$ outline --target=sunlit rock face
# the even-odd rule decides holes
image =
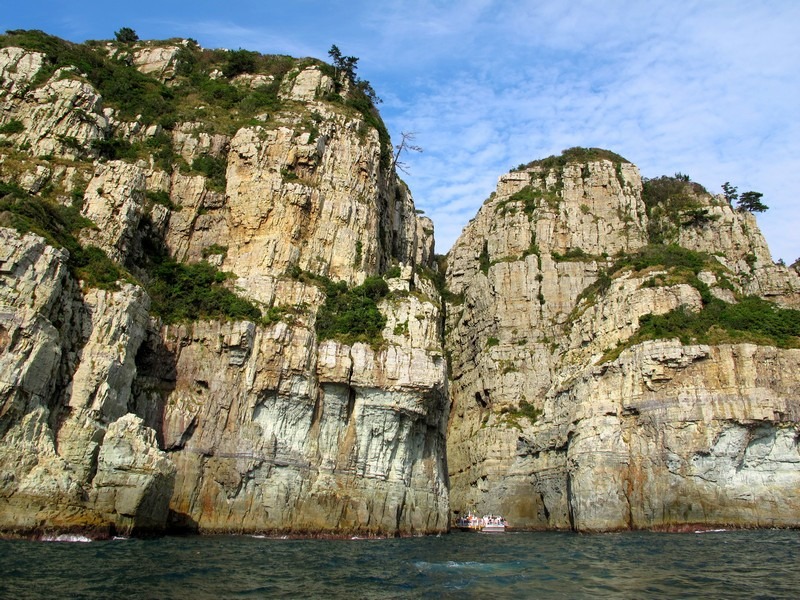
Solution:
[[[159,102],[180,96],[181,85],[197,85],[171,112],[149,120],[105,99],[88,74],[30,49],[0,48],[0,320],[0,530],[30,535],[65,529],[99,536],[170,530],[337,535],[409,535],[447,531],[453,512],[501,512],[514,527],[594,530],[695,525],[793,526],[797,524],[797,352],[759,339],[730,340],[711,327],[707,341],[637,335],[656,315],[699,314],[714,300],[734,304],[754,295],[784,307],[800,307],[798,271],[773,264],[754,218],[686,182],[680,211],[654,210],[635,166],[608,151],[593,151],[536,162],[506,174],[447,256],[447,303],[439,296],[431,219],[417,214],[410,192],[391,167],[397,157],[376,112],[352,102],[358,84],[318,61],[201,50],[189,42],[98,44],[95,50]],[[261,318],[169,318],[151,285],[154,269],[172,262],[215,266],[218,283],[262,311]],[[377,279],[384,288],[375,300],[380,333],[354,335],[366,311],[354,311],[349,331],[325,332],[329,298]],[[671,248],[692,265],[639,264],[630,258]],[[101,255],[120,269],[117,282],[92,280],[87,265]],[[232,55],[254,62],[234,74],[222,64]],[[220,63],[187,77],[193,62],[209,59]],[[31,225],[43,210],[51,222]]]
[[[611,269],[621,255],[643,252],[653,231],[668,231],[668,242],[715,258],[696,273],[710,295],[729,302],[754,293],[784,306],[797,306],[799,284],[796,272],[774,264],[753,217],[687,184],[687,192],[705,220],[668,228],[650,222],[637,169],[617,156],[550,163],[540,161],[501,177],[497,189],[466,228],[448,256],[447,283],[453,299],[447,306],[446,348],[451,359],[451,414],[447,433],[452,511],[495,512],[520,528],[596,530],[724,525],[749,526],[796,526],[800,520],[797,499],[800,486],[800,454],[797,447],[800,351],[753,344],[684,345],[676,339],[630,344],[645,315],[662,315],[679,308],[698,313],[708,300],[701,284],[665,267]],[[652,218],[665,218],[651,209]]]
[[[234,130],[213,131],[202,113],[166,128],[121,119],[79,71],[65,67],[43,78],[46,55],[17,48],[0,49],[1,125],[13,121],[0,152],[3,179],[34,195],[50,188],[61,205],[79,200],[80,216],[88,221],[77,236],[83,247],[95,246],[132,275],[109,290],[89,289],[69,262],[69,254],[37,237],[1,227],[0,274],[0,467],[2,474],[0,529],[27,533],[66,528],[101,535],[182,528],[204,532],[251,531],[346,535],[401,535],[447,531],[449,516],[445,439],[448,409],[441,301],[430,278],[434,265],[432,222],[417,214],[409,191],[390,168],[391,145],[358,111],[325,99],[336,87],[323,68],[299,63],[284,78],[278,93],[283,109],[259,116]],[[154,316],[148,294],[136,282],[156,245],[160,254],[184,262],[207,261],[229,275],[229,287],[271,316],[259,321],[204,320],[167,326]],[[386,325],[375,339],[349,343],[318,337],[314,323],[326,297],[325,278],[353,287],[384,273],[389,290],[377,305]],[[186,44],[120,46],[111,43],[101,50],[172,86]],[[154,155],[109,159],[102,145],[113,138],[118,147],[170,146],[172,165]],[[230,80],[239,89],[257,89],[274,83],[275,76],[244,73]],[[215,177],[197,170],[198,158],[222,167]]]

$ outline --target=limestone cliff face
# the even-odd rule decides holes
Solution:
[[[147,299],[140,288],[126,284],[117,292],[90,290],[83,295],[65,268],[66,253],[45,244],[42,238],[32,235],[21,236],[10,229],[0,228],[0,369],[2,385],[0,389],[0,468],[3,474],[0,502],[0,528],[7,531],[33,532],[56,528],[89,530],[98,533],[158,530],[164,527],[176,468],[158,448],[153,430],[145,429],[141,420],[127,411],[136,370],[134,360],[147,326]]]
[[[798,350],[772,336],[730,333],[721,321],[682,336],[644,335],[659,314],[685,320],[759,297],[782,307],[800,308],[798,269],[774,265],[754,219],[686,181],[671,199],[648,196],[636,167],[612,152],[582,151],[539,161],[505,175],[447,257],[448,305],[444,306],[436,288],[432,222],[416,214],[410,192],[390,168],[391,144],[363,84],[315,60],[203,50],[187,42],[73,45],[33,32],[0,35],[0,283],[0,531],[28,534],[54,529],[84,530],[100,535],[179,528],[204,532],[397,535],[446,531],[453,509],[503,513],[515,527],[596,530],[687,525],[798,526]],[[174,267],[201,262],[213,291],[227,290],[226,302],[248,310],[199,313],[170,295],[195,272]],[[355,302],[345,326],[326,330],[336,298]],[[93,69],[103,64],[128,86],[126,96]],[[360,333],[366,320],[383,331]],[[150,103],[130,103],[138,93]]]
[[[387,147],[372,118],[326,97],[335,91],[334,81],[318,66],[297,61],[280,82],[281,109],[262,113],[236,129],[211,130],[201,114],[167,128],[121,119],[83,75],[67,66],[43,78],[44,54],[12,47],[0,50],[1,125],[8,124],[0,154],[3,180],[37,197],[44,189],[56,203],[67,204],[79,197],[82,217],[92,223],[76,236],[84,247],[94,246],[144,280],[153,247],[181,262],[207,261],[231,275],[230,287],[274,317],[259,322],[215,320],[166,325],[151,314],[148,294],[138,285],[123,282],[115,292],[80,287],[66,251],[53,248],[41,238],[2,228],[2,387],[0,423],[3,491],[0,500],[0,529],[28,532],[50,527],[132,531],[176,526],[203,531],[399,534],[444,532],[449,520],[445,441],[447,413],[446,373],[438,292],[422,273],[433,266],[433,227],[429,219],[417,216],[410,193],[388,168]],[[378,304],[386,323],[379,341],[350,343],[317,337],[314,321],[325,300],[324,278],[355,286],[390,269],[388,294]],[[166,83],[176,79],[182,44],[159,47],[149,43],[123,52],[110,43],[103,51]],[[108,159],[109,140],[121,147],[170,147],[172,164],[145,151],[136,158]],[[264,90],[281,76],[242,73],[227,88]],[[196,165],[203,161],[218,169],[213,176]]]
[[[454,299],[448,306],[446,345],[452,362],[448,455],[452,510],[502,513],[515,527],[603,530],[691,525],[796,526],[800,520],[797,502],[798,480],[798,351],[749,344],[683,345],[676,339],[632,344],[645,315],[662,315],[679,308],[698,314],[712,296],[730,302],[755,293],[786,306],[796,306],[799,282],[794,271],[773,264],[753,216],[733,211],[721,198],[693,192],[693,207],[705,208],[710,219],[690,223],[685,217],[664,242],[710,255],[694,279],[681,270],[652,263],[645,268],[620,261],[618,252],[645,257],[658,210],[649,219],[637,169],[622,159],[603,155],[540,162],[501,177],[498,186],[448,254],[447,282]]]

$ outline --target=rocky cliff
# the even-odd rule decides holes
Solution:
[[[796,269],[774,264],[754,218],[682,176],[642,181],[636,166],[608,151],[577,148],[508,172],[446,258],[446,275],[433,254],[433,223],[416,212],[410,192],[392,169],[392,147],[368,82],[317,60],[200,48],[192,41],[72,44],[33,30],[0,35],[0,531],[26,535],[69,529],[99,535],[174,530],[349,535],[399,535],[447,531],[452,512],[471,510],[504,514],[515,527],[594,530],[695,525],[798,526],[800,277]]]
[[[390,168],[391,143],[362,83],[317,61],[201,49],[191,42],[74,45],[38,32],[9,32],[0,51],[0,171],[2,178],[0,285],[0,473],[0,529],[30,533],[50,528],[131,532],[178,527],[202,531],[263,531],[334,534],[406,534],[445,531],[449,517],[445,446],[447,399],[439,295],[425,275],[433,266],[433,223],[417,214],[409,191]]]
[[[798,526],[800,350],[795,349],[800,325],[797,312],[800,284],[796,271],[774,264],[753,217],[683,178],[661,178],[643,183],[636,167],[617,155],[593,149],[572,149],[559,156],[528,164],[500,178],[497,189],[466,228],[448,256],[447,280],[449,292],[446,344],[452,367],[448,452],[452,510],[503,513],[516,527],[594,530],[696,526]]]

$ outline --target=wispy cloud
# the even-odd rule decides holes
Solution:
[[[391,104],[385,111],[392,130],[415,130],[426,153],[408,158],[412,171],[408,179],[418,204],[435,218],[439,251],[445,251],[494,186],[497,176],[515,165],[576,145],[608,147],[638,164],[646,177],[683,171],[716,193],[722,181],[763,192],[772,210],[759,218],[776,257],[794,260],[800,249],[786,232],[800,223],[792,192],[800,184],[798,123],[793,114],[800,87],[796,58],[800,49],[793,25],[800,21],[800,8],[789,2],[758,6],[736,2],[642,5],[582,1],[569,3],[520,2],[493,13],[483,2],[481,13],[492,36],[467,50],[474,57],[450,72],[416,80],[401,102]],[[405,44],[415,45],[411,30]]]

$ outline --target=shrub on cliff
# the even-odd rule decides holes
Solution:
[[[529,163],[520,165],[514,170],[522,170],[537,166],[547,169],[554,168],[561,168],[571,163],[584,163],[602,160],[608,160],[615,164],[628,163],[630,162],[622,156],[611,151],[600,148],[571,147],[562,151],[561,155],[552,155],[542,159],[535,160]]]
[[[319,339],[336,339],[349,344],[361,341],[373,344],[381,340],[381,333],[386,323],[386,319],[378,309],[377,302],[389,293],[388,285],[384,279],[376,276],[367,278],[362,285],[349,289],[344,282],[328,282],[326,286],[326,300],[316,316],[316,331]]]
[[[75,277],[82,280],[86,286],[104,289],[116,289],[118,280],[128,277],[126,273],[108,257],[102,249],[92,246],[83,247],[78,241],[76,235],[82,228],[95,226],[92,222],[81,215],[78,205],[67,206],[39,197],[30,195],[17,185],[0,181],[0,226],[14,227],[20,234],[33,233],[41,236],[52,246],[66,249],[69,253],[67,265]]]
[[[700,311],[696,313],[680,308],[661,315],[646,315],[640,319],[640,328],[635,337],[637,341],[648,339],[680,338],[683,343],[724,343],[749,342],[772,345],[783,348],[793,348],[800,347],[800,310],[784,309],[758,297],[746,297],[734,305],[714,298]]]
[[[668,243],[674,240],[679,228],[686,225],[701,225],[708,220],[707,213],[703,208],[698,200],[697,195],[708,193],[703,186],[689,180],[688,176],[679,173],[672,177],[666,176],[643,180],[642,199],[645,205],[648,218],[648,237],[651,244],[659,244]]]
[[[132,43],[138,41],[139,37],[133,29],[128,27],[122,27],[121,29],[115,32],[115,38],[117,42],[124,43]]]
[[[145,286],[152,300],[152,312],[160,317],[166,323],[204,319],[225,319],[258,321],[261,317],[261,311],[250,301],[237,295],[223,284],[231,275],[220,271],[206,261],[188,264],[180,263],[170,258],[165,258],[149,269],[149,281]]]
[[[0,47],[16,46],[46,54],[45,64],[35,78],[34,85],[42,84],[60,67],[74,66],[82,73],[101,95],[106,103],[118,109],[122,118],[133,119],[140,115],[144,123],[155,123],[167,114],[174,111],[173,92],[157,80],[138,71],[134,66],[108,58],[102,51],[87,44],[75,44],[37,30],[13,30],[0,37]]]

